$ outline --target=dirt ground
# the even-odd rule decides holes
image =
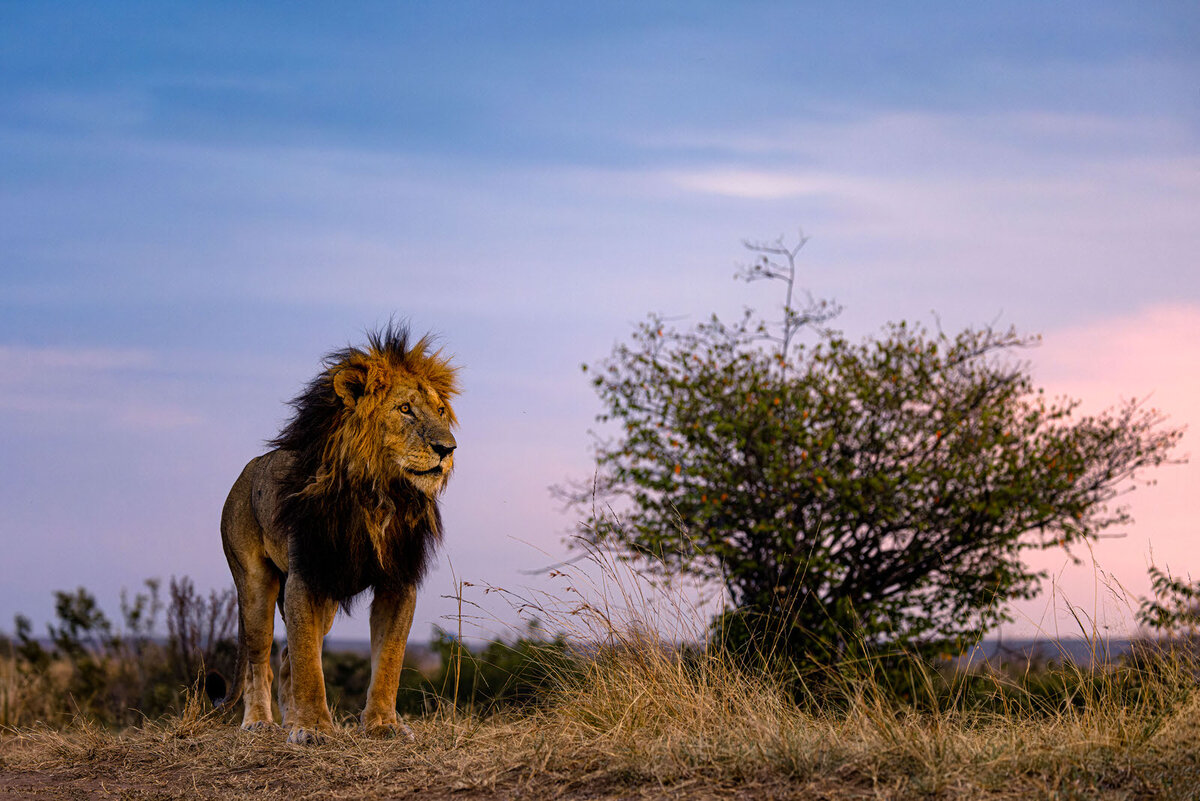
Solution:
[[[0,729],[0,799],[254,799],[264,801],[412,799],[563,799],[567,801],[622,799],[874,801],[1200,801],[1200,718],[1191,705],[1155,729],[1128,733],[1138,737],[1119,742],[1109,727],[1072,731],[1057,717],[1047,722],[947,729],[939,739],[924,718],[885,729],[892,739],[872,735],[872,729],[818,728],[819,720],[784,736],[798,738],[792,749],[769,752],[768,731],[741,735],[727,727],[711,737],[689,739],[686,731],[674,727],[638,743],[621,736],[576,735],[537,717],[485,718],[446,716],[410,720],[414,738],[372,739],[355,725],[344,725],[314,745],[292,745],[281,728],[249,732],[213,714],[170,719],[118,732],[79,720],[65,728]]]
[[[246,799],[297,801],[314,799],[419,799],[423,801],[526,799],[602,800],[613,799],[746,799],[754,801],[773,799],[849,799],[877,797],[863,788],[837,781],[824,788],[770,777],[732,782],[691,778],[667,785],[622,771],[598,769],[569,776],[551,769],[539,770],[529,764],[513,765],[509,770],[480,774],[443,757],[421,760],[419,747],[400,742],[382,744],[353,741],[339,754],[336,743],[318,747],[286,746],[273,741],[256,753],[246,740],[267,738],[231,730],[222,737],[208,736],[191,747],[162,747],[163,743],[110,739],[92,744],[47,733],[40,737],[0,736],[0,799]]]

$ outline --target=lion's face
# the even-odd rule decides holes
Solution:
[[[431,499],[442,490],[452,469],[456,442],[451,430],[457,419],[448,401],[458,392],[454,369],[436,353],[429,356],[427,341],[423,339],[413,348],[407,350],[402,339],[393,346],[374,342],[371,352],[349,351],[330,369],[316,391],[329,386],[344,405],[324,445],[321,468],[317,473],[315,485],[327,487],[332,476],[343,476],[381,486],[380,482],[402,478]]]
[[[409,376],[400,375],[378,410],[384,456],[406,479],[426,495],[434,496],[441,490],[453,468],[453,452],[457,445],[450,428],[452,414],[445,401],[433,389],[423,385]]]

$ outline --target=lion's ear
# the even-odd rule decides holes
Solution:
[[[335,374],[333,380],[334,391],[348,408],[354,408],[366,390],[367,377],[366,371],[358,367],[344,367]]]
[[[376,365],[372,364],[367,366],[352,366],[344,367],[335,374],[333,381],[334,390],[348,408],[354,408],[364,396],[377,394],[386,389],[387,383],[385,372]]]

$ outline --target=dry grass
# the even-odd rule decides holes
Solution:
[[[522,598],[521,604],[586,646],[583,666],[563,670],[545,705],[516,715],[482,718],[449,711],[409,721],[416,740],[374,741],[347,727],[317,746],[288,746],[283,730],[249,733],[208,712],[193,698],[181,714],[116,733],[80,720],[60,730],[37,725],[0,733],[0,797],[242,798],[251,795],[261,799],[526,798],[1065,799],[1200,799],[1200,698],[1191,661],[1170,655],[1142,669],[1131,693],[1128,676],[1104,667],[1070,677],[1081,694],[1057,709],[1019,702],[974,706],[933,692],[933,673],[925,674],[930,697],[918,706],[899,702],[866,671],[841,675],[838,704],[797,706],[773,677],[745,669],[725,656],[687,654],[663,640],[638,611],[654,606],[638,596],[640,589],[612,584],[621,571],[609,564],[597,585],[569,576],[571,604],[563,607]],[[996,676],[995,691],[1002,700],[1019,692]]]
[[[289,746],[282,731],[246,733],[191,704],[182,715],[115,734],[80,721],[62,731],[39,727],[6,732],[0,742],[0,796],[70,797],[107,791],[128,798],[235,798],[251,792],[262,798],[551,797],[582,798],[674,797],[1036,799],[1040,798],[1193,799],[1200,797],[1200,697],[1163,710],[1156,704],[1117,705],[1102,696],[1095,703],[1054,715],[988,715],[959,712],[915,713],[865,689],[843,713],[803,713],[764,679],[739,672],[721,660],[706,660],[698,667],[653,644],[602,657],[543,709],[517,717],[480,719],[450,714],[412,721],[416,742],[369,740],[353,729],[343,730],[318,747]]]
[[[8,655],[0,655],[0,726],[27,726],[39,721],[69,720],[71,713],[63,701],[69,702],[67,688],[70,676],[70,666],[60,661],[51,662],[40,674],[32,674],[18,670],[16,660]]]

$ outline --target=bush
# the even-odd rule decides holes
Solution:
[[[1008,601],[1035,596],[1045,575],[1026,566],[1025,552],[1091,542],[1107,529],[1129,521],[1128,509],[1112,504],[1144,471],[1169,461],[1182,431],[1166,425],[1163,415],[1134,401],[1098,415],[1079,414],[1079,401],[1047,399],[1017,355],[1038,339],[986,326],[950,334],[900,322],[857,344],[823,326],[832,312],[829,304],[792,305],[796,249],[777,244],[753,247],[762,257],[748,276],[783,279],[788,290],[781,323],[759,319],[751,312],[732,324],[714,318],[687,330],[654,315],[589,374],[605,410],[596,419],[609,428],[596,438],[594,480],[561,491],[582,513],[580,540],[613,548],[662,576],[687,575],[724,586],[732,607],[713,628],[727,645],[829,666],[853,657],[855,642],[933,649],[971,641],[1010,616]],[[798,335],[811,327],[809,343]]]
[[[169,585],[171,601],[167,616],[169,633],[165,641],[156,636],[156,627],[163,608],[157,579],[146,580],[143,590],[130,598],[126,592],[121,593],[121,626],[117,629],[86,588],[55,592],[55,622],[48,626],[48,648],[33,635],[31,621],[19,614],[15,620],[15,643],[11,643],[0,683],[0,724],[28,725],[38,721],[56,725],[79,715],[104,725],[123,726],[183,710],[187,689],[197,681],[201,664],[233,664],[232,619],[226,612],[233,603],[233,591],[214,592],[207,601],[194,594],[190,580],[172,578]]]

